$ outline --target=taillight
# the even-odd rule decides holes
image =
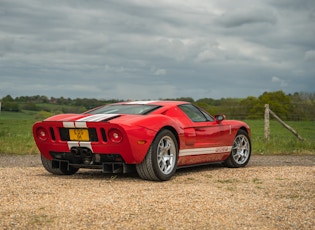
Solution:
[[[36,132],[38,138],[42,141],[46,141],[48,138],[48,131],[44,128],[41,127],[37,129]]]
[[[109,137],[110,140],[114,143],[120,143],[122,141],[123,137],[122,132],[117,129],[110,129],[108,133]]]

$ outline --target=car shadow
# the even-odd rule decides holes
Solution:
[[[85,179],[94,180],[104,180],[111,181],[115,180],[126,181],[124,180],[131,181],[142,181],[151,183],[155,181],[144,180],[139,177],[136,171],[123,174],[121,173],[116,174],[112,173],[104,173],[100,170],[86,169],[81,169],[76,173],[72,175],[56,175],[49,173],[43,168],[43,173],[38,174],[37,176],[45,177],[50,178],[58,178],[70,180],[87,180]],[[207,172],[226,168],[221,164],[210,164],[195,166],[180,168],[177,169],[174,177],[180,177],[189,174],[194,175],[194,173]]]
[[[304,155],[300,156],[292,155],[272,155],[268,156],[264,155],[253,155],[250,160],[248,164],[245,168],[266,167],[298,166],[313,167],[315,166],[315,155]],[[114,180],[129,181],[144,181],[152,183],[154,181],[148,181],[141,179],[138,175],[136,171],[124,174],[120,174],[104,173],[100,170],[84,169],[80,169],[76,174],[72,175],[54,175],[47,172],[43,168],[43,172],[37,176],[50,177],[57,177],[66,179],[81,180],[89,179],[94,180],[106,180],[110,181]],[[188,167],[178,168],[175,173],[174,177],[181,177],[189,174],[192,178],[195,173],[206,172],[210,172],[216,170],[224,170],[226,167],[219,163],[214,164],[208,164]]]

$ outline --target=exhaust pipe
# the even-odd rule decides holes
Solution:
[[[92,154],[91,150],[90,150],[86,148],[82,149],[81,148],[82,155],[88,157],[92,156]]]
[[[93,163],[92,158],[92,153],[90,149],[85,148],[83,149],[82,150],[82,154],[84,158],[83,159],[83,163],[86,164],[91,164]]]
[[[73,156],[81,159],[83,164],[84,164],[88,165],[93,164],[93,155],[91,150],[87,148],[81,147],[72,147],[71,150],[71,152]]]
[[[80,156],[81,154],[79,148],[77,148],[73,147],[72,149],[71,147],[71,153],[75,156]]]

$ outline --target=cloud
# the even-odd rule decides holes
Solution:
[[[166,70],[164,69],[159,69],[155,67],[153,67],[152,66],[151,71],[154,75],[160,76],[158,75],[165,75],[166,74]]]
[[[288,86],[288,82],[285,80],[275,76],[272,77],[272,82],[277,83],[279,83],[281,88],[286,87]]]
[[[272,25],[277,23],[277,18],[275,14],[272,10],[264,9],[257,9],[249,7],[245,9],[235,9],[229,12],[224,13],[217,19],[218,23],[227,28],[235,27],[239,27],[248,25],[263,24],[270,24]]]
[[[304,60],[309,61],[315,61],[315,50],[309,50],[307,51],[306,51],[304,56]]]
[[[259,2],[247,0],[228,1],[217,0],[159,1],[155,2],[143,0],[107,1],[91,1],[79,0],[67,2],[63,1],[33,0],[26,1],[18,0],[1,0],[0,16],[0,97],[9,94],[15,96],[41,94],[49,96],[112,98],[128,98],[141,99],[188,96],[193,98],[210,97],[215,98],[257,96],[264,91],[283,89],[287,92],[313,91],[315,70],[313,66],[315,41],[314,26],[315,18],[313,1],[307,0],[297,3],[293,0],[274,0]]]

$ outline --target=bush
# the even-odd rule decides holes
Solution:
[[[4,111],[16,112],[20,112],[19,104],[15,102],[8,101],[4,101],[2,104],[2,108],[0,108]]]
[[[43,120],[53,115],[52,113],[45,111],[41,110],[43,111],[40,111],[36,114],[34,118],[37,120]]]
[[[38,111],[39,109],[38,105],[37,107],[35,103],[26,103],[21,105],[21,109],[25,110],[34,111]]]

